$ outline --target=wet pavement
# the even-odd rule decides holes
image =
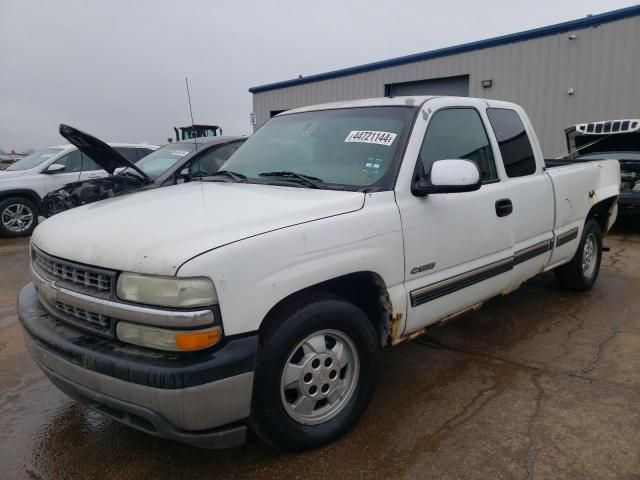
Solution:
[[[482,309],[431,330],[427,336],[384,352],[381,378],[373,402],[355,429],[335,443],[311,452],[292,454],[277,453],[251,437],[245,446],[227,451],[207,451],[155,438],[120,425],[74,404],[44,378],[26,351],[15,313],[15,301],[19,288],[28,281],[28,241],[0,239],[0,478],[17,479],[258,478],[314,479],[319,478],[554,479],[640,479],[640,229],[624,229],[606,238],[605,244],[612,250],[605,254],[599,280],[592,291],[580,294],[557,290],[550,274],[538,276],[513,294],[490,301]]]

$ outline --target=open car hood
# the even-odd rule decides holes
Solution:
[[[60,124],[59,129],[59,133],[72,144],[78,148],[83,154],[87,155],[111,175],[120,167],[128,167],[133,169],[142,175],[146,180],[151,181],[151,179],[140,169],[113,148],[106,143],[87,133],[65,124]]]

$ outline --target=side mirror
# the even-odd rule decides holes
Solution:
[[[415,182],[412,186],[412,193],[417,196],[425,196],[429,194],[466,192],[478,190],[481,186],[481,181],[479,169],[473,161],[462,159],[452,159],[448,160],[439,160],[434,162],[428,179],[421,179]]]
[[[189,182],[191,181],[191,177],[189,168],[185,168],[181,170],[179,174],[180,178],[185,182]]]
[[[49,165],[44,172],[44,173],[49,174],[61,173],[62,172],[66,169],[66,166],[61,164],[54,164],[56,163]]]

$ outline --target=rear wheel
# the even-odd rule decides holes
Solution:
[[[37,224],[38,210],[35,204],[31,201],[22,197],[11,197],[0,201],[0,235],[7,237],[27,236],[31,234]]]
[[[318,295],[295,303],[277,313],[265,330],[259,351],[255,374],[251,421],[254,431],[269,444],[284,450],[303,450],[316,447],[338,438],[354,425],[366,408],[373,393],[377,372],[379,345],[376,333],[367,316],[353,304],[333,295]]]
[[[583,230],[581,240],[575,255],[570,262],[555,269],[556,280],[561,287],[572,289],[578,291],[584,291],[593,287],[597,278],[599,272],[602,255],[602,235],[600,225],[593,219],[588,219]]]

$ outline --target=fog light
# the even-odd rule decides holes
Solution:
[[[210,347],[219,342],[222,337],[222,330],[220,326],[199,330],[172,330],[153,327],[125,322],[119,322],[116,327],[116,334],[118,339],[124,342],[144,347],[170,351],[191,351],[198,350]]]

